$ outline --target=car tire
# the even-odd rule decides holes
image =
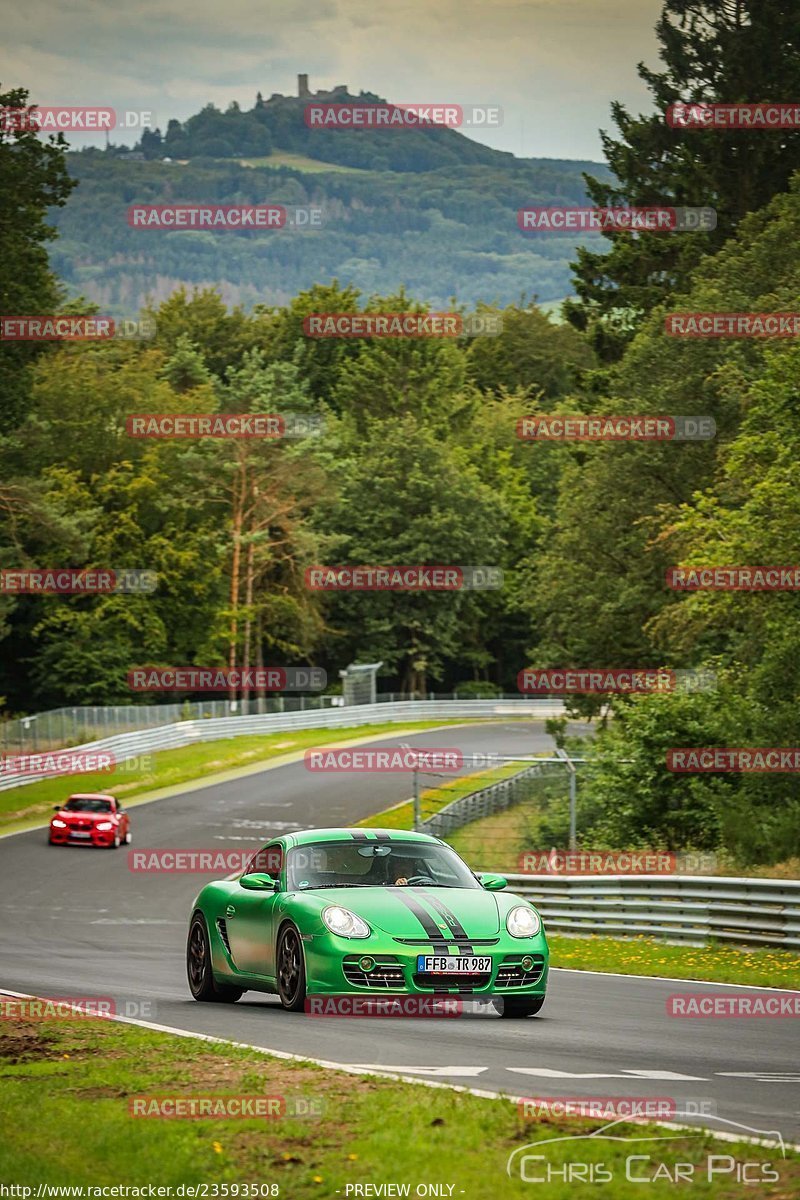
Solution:
[[[195,1000],[203,1002],[213,1002],[234,1003],[240,999],[244,990],[232,986],[219,984],[214,980],[209,938],[205,919],[201,912],[196,912],[191,920],[187,944],[187,977],[190,990]]]
[[[128,830],[125,835],[124,841],[126,845],[130,845],[132,842],[132,835],[130,830]]]
[[[111,848],[115,849],[119,848],[121,844],[121,840],[120,835],[118,829],[115,833]]]
[[[545,996],[535,996],[531,997],[511,997],[499,999],[499,1015],[504,1018],[523,1018],[535,1015],[540,1011],[545,1001]]]
[[[303,1011],[306,997],[306,976],[302,941],[299,933],[294,925],[285,925],[280,932],[277,944],[276,959],[276,979],[279,999],[283,1008],[289,1011]]]

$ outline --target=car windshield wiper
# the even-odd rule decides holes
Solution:
[[[351,888],[375,886],[383,886],[372,884],[353,884],[329,883],[327,884],[309,884],[301,888],[299,884],[295,886],[300,890],[319,890],[335,888]]]

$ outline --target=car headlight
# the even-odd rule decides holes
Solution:
[[[110,831],[113,827],[113,823],[110,821],[104,821],[99,823],[95,826],[98,831]]]
[[[364,938],[370,935],[370,928],[359,916],[344,908],[337,906],[332,906],[325,909],[322,914],[322,920],[329,930],[339,936],[350,938]]]
[[[58,828],[66,828],[67,824],[66,822],[57,818],[53,818],[51,822],[51,826]]]
[[[541,921],[537,913],[531,908],[527,906],[517,906],[508,913],[506,920],[506,927],[511,936],[518,938],[528,938],[536,936],[541,931]]]

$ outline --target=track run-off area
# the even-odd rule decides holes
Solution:
[[[236,1005],[204,1005],[192,1001],[185,978],[185,945],[191,903],[209,875],[130,871],[126,847],[113,851],[48,846],[46,828],[0,838],[0,990],[41,996],[114,998],[117,1013],[130,1013],[144,1023],[217,1037],[283,1053],[517,1097],[655,1097],[673,1099],[683,1122],[762,1137],[779,1131],[787,1142],[800,1142],[796,1022],[790,1019],[706,1018],[678,1019],[667,1015],[667,997],[676,993],[727,994],[754,990],[717,984],[552,969],[547,1001],[539,1017],[509,1022],[486,1012],[452,1019],[320,1018],[284,1012],[276,998],[248,992]],[[222,782],[210,782],[151,803],[130,806],[135,848],[232,849],[262,845],[277,834],[304,828],[346,826],[410,797],[410,776],[405,773],[312,773],[298,760]],[[554,749],[540,722],[495,722],[378,737],[370,746],[458,747],[466,754],[528,755]]]

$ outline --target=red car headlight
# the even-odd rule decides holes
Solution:
[[[51,826],[55,828],[67,828],[67,823],[64,821],[57,818],[53,818],[51,822]]]
[[[104,821],[100,822],[96,825],[96,830],[104,832],[113,829],[113,822],[109,821]]]

